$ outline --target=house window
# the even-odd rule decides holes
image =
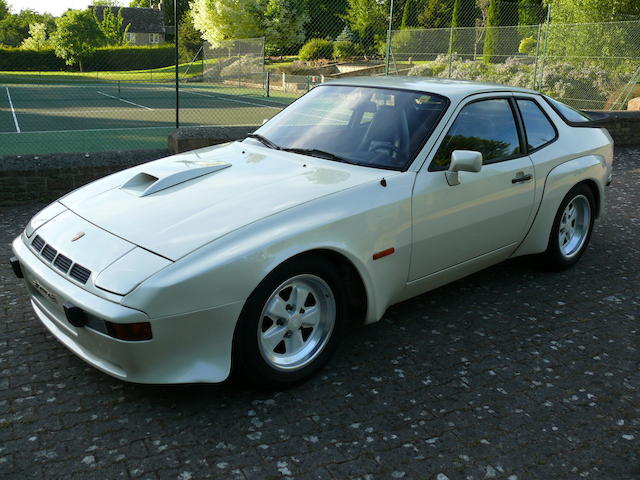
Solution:
[[[136,41],[136,33],[128,32],[127,31],[126,36],[127,42],[131,43],[135,43]]]
[[[160,34],[156,33],[152,33],[150,37],[150,43],[155,44],[160,43]]]

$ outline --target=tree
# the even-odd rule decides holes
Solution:
[[[47,38],[47,31],[46,33],[47,25],[41,22],[39,23],[35,23],[31,25],[29,31],[31,36],[24,40],[20,47],[23,49],[40,51],[43,50],[48,49],[52,46],[50,42]]]
[[[422,9],[418,17],[419,25],[426,28],[445,28],[450,26],[452,16],[453,4],[453,0],[426,0]]]
[[[402,10],[402,17],[400,27],[401,28],[413,27],[418,26],[419,9],[419,1],[413,0],[406,0]]]
[[[105,40],[104,36],[92,12],[87,10],[68,10],[64,15],[56,20],[56,30],[51,36],[51,40],[54,46],[55,52],[58,57],[64,59],[68,65],[73,65],[78,64],[81,72],[82,70],[82,60],[95,51],[96,48],[104,44]]]
[[[192,0],[192,13],[194,26],[202,33],[203,38],[210,42],[214,46],[218,46],[224,40],[234,38],[253,38],[263,36],[264,32],[261,24],[262,12],[257,0]]]
[[[499,39],[499,31],[498,27],[500,22],[500,0],[490,0],[488,6],[485,29],[485,36],[483,52],[483,59],[484,63],[492,63],[495,59],[495,54],[498,47]]]
[[[640,20],[640,2],[637,0],[546,0],[545,5],[550,4],[553,23],[579,23],[620,21],[631,20]]]
[[[546,9],[543,4],[543,0],[520,0],[518,6],[518,25],[537,25],[544,22],[546,13]]]
[[[305,33],[304,26],[308,22],[309,17],[306,11],[306,4],[305,0],[268,0],[264,15],[264,28],[266,40],[265,45],[268,55],[273,55],[291,53],[295,53],[298,49],[297,47],[303,43],[305,38]],[[290,53],[287,49],[293,49]]]
[[[123,27],[122,7],[118,10],[117,14],[114,13],[113,8],[104,8],[102,11],[102,19],[98,19],[97,11],[94,7],[93,11],[97,24],[105,39],[106,44],[119,46],[127,44],[126,35],[130,27],[130,23]]]
[[[10,13],[9,7],[6,1],[7,0],[0,0],[0,20],[1,20],[8,16]]]
[[[179,24],[179,37],[178,46],[180,62],[184,63],[192,61],[200,49],[203,44],[203,39],[200,32],[194,27],[191,11],[187,11],[183,16]]]
[[[30,25],[37,23],[45,23],[47,26],[47,31],[52,32],[55,28],[55,23],[51,14],[41,14],[29,9],[25,9],[16,14],[9,14],[0,20],[0,44],[17,47],[29,36]]]
[[[309,21],[306,27],[306,39],[319,38],[328,38],[333,39],[340,34],[345,25],[344,17],[346,16],[348,4],[348,0],[307,0],[307,10],[309,17]]]
[[[129,4],[130,7],[137,8],[158,8],[158,7],[161,2],[161,0],[131,0]]]
[[[385,41],[388,18],[388,3],[379,3],[375,0],[349,0],[349,4],[345,18],[352,31],[357,35],[359,42],[365,50],[374,51],[377,46]]]

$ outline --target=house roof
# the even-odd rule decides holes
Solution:
[[[110,9],[116,16],[121,9],[123,20],[123,28],[130,23],[129,32],[136,33],[165,33],[165,28],[163,18],[163,14],[161,10],[154,8],[112,7],[106,6],[92,6],[88,8],[95,9],[98,20],[102,21],[105,9]]]

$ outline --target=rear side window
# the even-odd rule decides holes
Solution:
[[[588,122],[591,120],[588,116],[581,112],[563,103],[549,97],[544,96],[545,100],[550,104],[563,119],[569,123],[583,123]]]
[[[473,102],[465,106],[460,112],[436,153],[431,166],[431,170],[438,170],[447,168],[450,162],[451,155],[454,150],[469,150],[482,152],[484,164],[498,162],[521,154],[518,131],[510,104],[507,99],[487,99]]]
[[[537,149],[553,141],[556,137],[556,132],[554,127],[536,102],[528,99],[518,99],[517,103],[522,116],[526,132],[528,147],[531,151]]]

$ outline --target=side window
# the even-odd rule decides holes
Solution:
[[[556,132],[550,121],[535,101],[527,99],[518,99],[517,103],[522,116],[526,132],[528,147],[531,150],[539,148],[554,140],[556,136]]]
[[[510,104],[507,99],[489,99],[474,102],[467,105],[462,109],[440,146],[432,162],[432,169],[440,170],[448,167],[452,152],[456,150],[466,150],[481,151],[484,164],[497,162],[522,153],[520,146],[518,131]]]

